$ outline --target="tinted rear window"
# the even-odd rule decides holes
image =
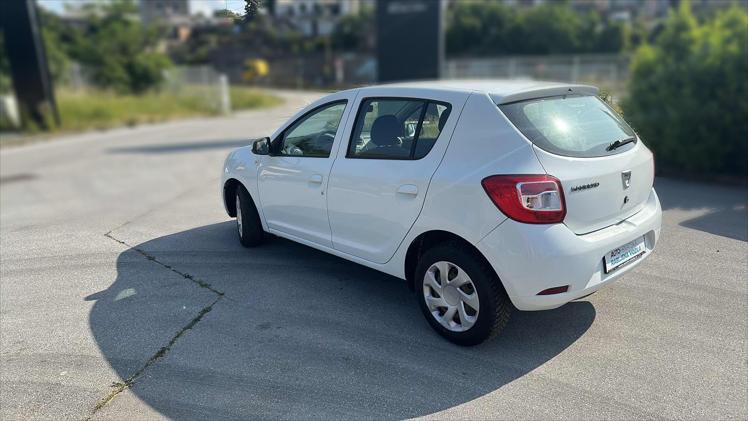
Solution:
[[[634,132],[622,118],[606,104],[596,96],[574,96],[570,95],[529,100],[500,105],[499,108],[524,135],[537,146],[549,152],[561,155],[575,157],[592,157],[616,154],[634,147],[632,143],[610,151],[605,149],[616,140],[624,140],[635,136]]]

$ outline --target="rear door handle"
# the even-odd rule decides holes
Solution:
[[[402,185],[397,189],[397,193],[415,196],[419,195],[418,194],[418,188],[416,185],[410,184],[404,184],[406,185]]]
[[[313,174],[310,178],[309,180],[311,183],[320,184],[323,182],[323,178],[322,175],[318,174]]]

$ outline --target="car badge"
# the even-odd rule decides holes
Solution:
[[[621,173],[623,188],[625,190],[629,188],[631,184],[631,171],[629,170],[630,171],[625,171]]]
[[[594,182],[592,183],[576,186],[571,187],[571,192],[574,192],[596,188],[601,184],[598,182]]]

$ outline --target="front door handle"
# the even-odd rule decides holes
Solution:
[[[318,174],[315,174],[311,176],[309,180],[311,183],[320,184],[323,182],[323,178],[322,175]]]
[[[418,188],[416,185],[410,184],[404,184],[406,185],[402,185],[397,189],[397,193],[408,195],[417,196],[418,194]]]

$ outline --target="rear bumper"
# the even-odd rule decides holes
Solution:
[[[577,235],[563,224],[543,225],[524,224],[508,219],[478,243],[479,250],[486,256],[501,279],[513,304],[520,310],[540,310],[556,308],[568,302],[592,293],[617,279],[640,264],[651,254],[659,238],[661,223],[661,210],[658,198],[653,188],[644,208],[636,214],[617,224],[585,235]],[[604,273],[603,256],[612,250],[641,236],[645,237],[646,250],[643,256],[610,273]],[[560,294],[539,296],[538,292],[549,288],[568,285],[568,291]]]

